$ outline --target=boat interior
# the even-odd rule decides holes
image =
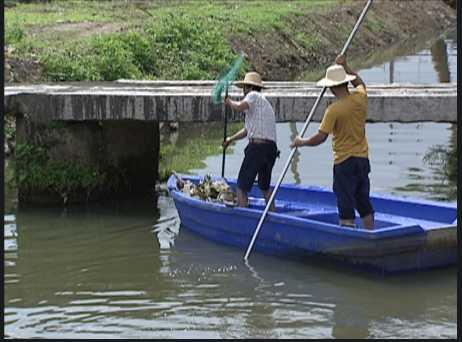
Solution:
[[[292,202],[281,200],[276,200],[276,212],[280,214],[317,221],[325,223],[337,225],[338,223],[338,212],[336,206],[329,206],[325,204],[309,203],[309,205],[305,206]],[[396,226],[411,225],[418,225],[425,229],[433,229],[439,227],[446,227],[448,226],[447,222],[419,219],[399,215],[395,215],[386,213],[376,212],[375,215],[375,229],[386,228]],[[263,198],[259,197],[249,197],[249,208],[263,211],[265,208],[265,202]],[[356,215],[356,228],[364,228],[363,223],[357,212]]]
[[[456,227],[457,208],[436,204],[415,203],[403,201],[398,201],[385,197],[380,197],[372,199],[376,210],[375,215],[375,231],[389,228],[400,227],[419,226],[425,230],[431,230],[441,228]],[[293,217],[312,220],[329,224],[338,225],[338,213],[335,200],[335,195],[330,191],[324,189],[313,187],[302,189],[297,189],[293,188],[283,189],[277,193],[279,198],[275,200],[276,213]],[[255,186],[249,194],[249,209],[261,210],[265,210],[265,202],[260,191]],[[356,212],[356,228],[364,228],[362,221]],[[236,191],[236,180],[227,180],[228,184],[230,185],[233,191]],[[187,176],[186,178],[196,183],[202,178],[198,176]],[[353,229],[355,228],[342,227],[342,229]]]

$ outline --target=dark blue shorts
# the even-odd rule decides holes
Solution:
[[[369,159],[361,157],[351,157],[346,160],[338,164],[334,165],[333,174],[333,191],[336,193],[338,210],[340,219],[355,219],[355,208],[359,213],[361,218],[374,212],[369,196],[370,188],[370,183],[369,179],[370,167]]]
[[[260,189],[264,191],[269,190],[271,179],[271,174],[278,152],[276,143],[272,142],[266,143],[249,143],[244,151],[245,156],[240,169],[238,177],[238,187],[245,192],[249,192],[252,187],[257,175],[258,175],[258,184]]]

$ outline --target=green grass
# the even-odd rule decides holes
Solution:
[[[112,12],[108,9],[107,4],[95,1],[57,1],[49,3],[42,3],[18,4],[11,8],[7,8],[5,12],[5,38],[6,44],[14,44],[20,41],[18,33],[19,31],[23,32],[22,38],[30,31],[34,28],[36,29],[48,25],[52,25],[60,23],[71,23],[87,21],[92,22],[108,22],[114,20]]]
[[[42,54],[42,58],[48,78],[53,81],[114,80],[119,78],[154,79],[214,79],[221,72],[228,67],[237,56],[231,49],[219,28],[215,26],[211,26],[205,21],[186,15],[177,14],[156,21],[152,20],[147,22],[143,32],[131,32],[92,37],[75,44],[68,44],[63,47],[55,47],[46,49]]]
[[[320,8],[326,8],[335,4],[338,0],[304,0],[282,1],[267,1],[255,0],[253,1],[188,1],[174,7],[167,7],[149,11],[156,17],[163,17],[170,14],[187,14],[193,17],[200,18],[207,18],[216,25],[222,26],[227,33],[245,32],[263,30],[267,30],[277,25],[285,26],[286,23],[284,17],[294,14],[299,14],[304,11],[316,10]]]
[[[49,3],[42,3],[20,4],[5,10],[5,22],[6,36],[15,36],[14,32],[20,28],[25,31],[62,23],[97,22],[130,23],[136,26],[142,26],[147,18],[151,17],[156,20],[179,14],[185,14],[200,19],[205,18],[215,25],[222,26],[222,31],[226,33],[269,29],[275,25],[284,24],[284,17],[291,14],[299,14],[304,11],[332,6],[338,0],[308,0],[286,1],[207,1],[203,0],[185,1],[146,1],[140,5],[134,2],[116,1],[55,0]],[[46,31],[38,35],[38,39],[46,38],[48,33]],[[7,39],[7,43],[14,43],[14,38],[11,42]]]
[[[180,173],[188,173],[189,170],[203,168],[207,165],[202,161],[208,156],[222,153],[222,149],[220,146],[220,139],[210,141],[200,140],[195,141],[194,144],[187,144],[182,146],[178,146],[170,144],[165,145],[161,145],[160,152],[160,164],[159,173],[161,181],[165,181],[171,174],[173,170]],[[186,155],[193,157],[187,158],[183,157]]]
[[[4,138],[5,142],[7,140],[13,140],[15,137],[16,130],[15,125],[15,117],[11,115],[4,115],[4,134],[5,134]]]
[[[372,13],[373,14],[368,17],[367,25],[371,30],[372,32],[377,33],[378,33],[385,30],[387,26],[383,20]]]
[[[128,41],[129,36],[110,35],[103,37],[96,37],[77,45],[70,45],[63,49],[48,49],[42,57],[47,75],[50,80],[57,81],[79,81],[88,80],[92,81],[103,80],[111,81],[120,78],[141,78],[142,74],[140,64],[145,62],[136,52]]]
[[[26,192],[44,191],[57,194],[62,197],[64,204],[70,195],[84,191],[89,196],[91,192],[105,183],[106,174],[102,173],[97,169],[86,167],[79,164],[62,161],[50,161],[45,147],[26,143],[21,143],[16,145],[16,156],[15,160],[16,178],[18,186]]]
[[[230,36],[243,35],[251,35],[257,32],[288,28],[287,16],[330,6],[337,0],[285,1],[255,1],[246,2],[238,1],[147,1],[139,5],[123,1],[75,1],[54,1],[48,4],[21,4],[6,10],[6,42],[16,48],[15,53],[22,57],[38,56],[43,64],[47,79],[53,81],[114,80],[118,78],[155,79],[216,79],[232,62],[240,51],[233,51],[229,42]],[[128,27],[128,32],[106,34],[83,37],[77,30],[56,31],[52,26],[64,22],[85,22],[110,22],[114,25],[123,25]],[[318,41],[309,37],[300,37],[301,44],[309,48],[316,48]]]
[[[306,49],[312,51],[316,51],[321,45],[321,41],[319,37],[315,34],[308,34],[304,32],[299,32],[295,34],[294,40],[296,41]]]
[[[48,3],[26,3],[18,4],[11,8],[6,8],[5,17],[6,28],[10,24],[19,22],[26,27],[41,26],[53,24],[60,22],[77,22],[88,21],[95,22],[108,21],[112,20],[116,17],[111,10],[110,2],[98,1],[79,1],[68,0],[64,1],[56,1]]]
[[[190,170],[203,168],[207,165],[203,161],[207,157],[213,155],[218,155],[222,154],[222,149],[221,144],[223,140],[223,123],[217,122],[211,122],[206,127],[202,124],[191,124],[184,129],[180,128],[178,141],[174,143],[166,142],[161,142],[160,149],[160,159],[159,172],[160,180],[165,181],[171,174],[173,170],[179,173],[188,173]],[[243,127],[243,122],[228,123],[228,135],[234,134]],[[227,150],[228,153],[232,152],[232,145]],[[202,131],[198,131],[195,127],[199,127]]]

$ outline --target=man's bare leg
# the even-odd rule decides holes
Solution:
[[[355,220],[353,219],[339,219],[339,225],[344,226],[355,228],[356,226]]]
[[[237,188],[237,205],[240,207],[248,207],[248,197],[247,192],[244,191],[239,188]]]
[[[273,191],[269,190],[263,191],[262,189],[262,193],[264,194],[266,205],[269,202],[272,192]],[[273,200],[269,209],[269,211],[275,212],[276,211],[275,206],[275,200]]]
[[[368,229],[374,229],[374,214],[372,213],[363,217],[362,220],[365,228]]]

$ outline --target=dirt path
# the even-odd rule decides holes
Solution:
[[[116,23],[90,22],[59,22],[58,24],[52,25],[43,26],[38,28],[34,28],[31,33],[35,35],[44,34],[71,34],[73,38],[81,38],[96,34],[104,34],[118,32],[122,30],[128,26],[126,24]]]

